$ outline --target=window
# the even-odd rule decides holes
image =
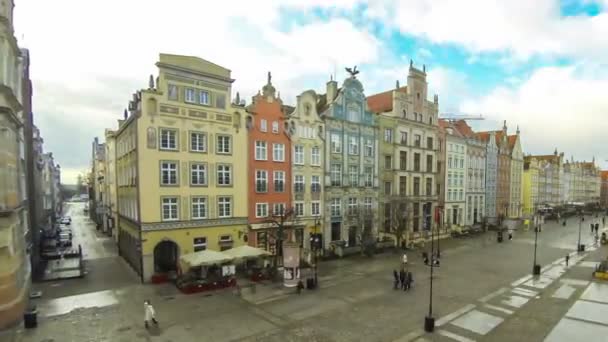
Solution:
[[[414,171],[421,171],[420,168],[420,154],[418,153],[414,153]]]
[[[221,218],[227,218],[232,216],[232,208],[231,197],[227,197],[221,196],[219,197],[218,198],[218,217]]]
[[[231,152],[231,138],[230,136],[222,135],[218,135],[217,138],[217,153],[220,154],[230,154]]]
[[[365,156],[368,157],[373,157],[374,153],[374,149],[373,140],[369,139],[367,139],[365,145]]]
[[[277,192],[284,192],[285,190],[285,172],[283,171],[274,171],[273,175],[274,187],[274,191]]]
[[[405,176],[400,176],[399,179],[399,195],[406,195],[407,185],[407,177]]]
[[[198,163],[194,163],[196,164],[191,164],[191,176],[190,181],[191,185],[207,185],[207,166],[206,164]]]
[[[341,216],[341,205],[340,198],[332,198],[330,204],[330,213],[332,217],[337,217]]]
[[[161,185],[178,185],[178,166],[177,162],[161,162]]]
[[[433,149],[433,138],[431,137],[427,137],[427,148],[429,149]]]
[[[400,151],[400,170],[407,170],[407,152],[405,151]]]
[[[384,194],[387,195],[391,195],[391,191],[392,183],[390,182],[384,182]]]
[[[207,198],[203,197],[192,197],[192,209],[191,207],[192,212],[191,213],[192,219],[203,219],[207,218]]]
[[[229,165],[223,165],[221,164],[217,166],[217,184],[220,185],[227,186],[231,185],[231,166]]]
[[[267,171],[265,170],[257,170],[256,173],[256,192],[260,193],[267,192],[267,186],[268,178]]]
[[[314,216],[320,216],[320,202],[318,201],[314,201],[312,202],[311,203],[311,215]]]
[[[202,90],[199,93],[199,104],[208,105],[209,105],[210,101],[210,99],[209,92]]]
[[[177,101],[178,99],[178,89],[177,85],[172,84],[168,84],[168,99],[170,100]]]
[[[272,132],[275,133],[279,133],[279,125],[278,121],[273,121],[272,124]]]
[[[421,147],[421,135],[417,134],[415,134],[414,137],[414,145],[417,147]]]
[[[448,167],[451,168],[452,168],[452,157],[450,157],[452,156],[448,157]]]
[[[347,207],[348,213],[349,215],[353,215],[357,214],[357,198],[353,197],[349,197],[351,198],[348,198],[348,209]]]
[[[341,186],[342,170],[342,165],[338,164],[332,164],[331,166],[330,175],[331,185],[334,186]]]
[[[388,155],[386,156],[385,157],[385,169],[390,170],[392,169],[392,156]]]
[[[267,145],[265,141],[255,141],[255,160],[267,160]]]
[[[426,178],[425,188],[426,192],[426,196],[431,196],[432,194],[432,178]]]
[[[261,119],[260,122],[260,131],[263,132],[267,132],[267,120],[265,119]]]
[[[400,134],[400,144],[403,145],[407,145],[407,132],[401,131]]]
[[[317,193],[321,191],[320,176],[316,175],[312,175],[311,178],[311,192],[313,193]]]
[[[332,153],[340,153],[342,152],[341,147],[341,140],[339,135],[337,134],[332,133],[331,136],[331,149]]]
[[[163,150],[177,150],[177,130],[169,129],[160,129],[160,149]]]
[[[296,216],[304,216],[304,203],[302,202],[295,202],[294,205],[294,212]]]
[[[358,141],[357,137],[350,136],[349,139],[349,146],[348,153],[351,155],[358,155]]]
[[[373,185],[373,168],[371,167],[365,167],[364,178],[365,176],[364,182],[364,186],[367,187],[372,187]]]
[[[320,151],[319,147],[315,146],[311,148],[311,164],[314,166],[319,166],[321,165],[320,156]]]
[[[359,186],[359,171],[358,166],[354,165],[349,165],[349,178],[350,186]]]
[[[215,99],[216,103],[215,107],[224,109],[226,106],[226,96],[223,94],[218,93],[218,94],[215,95]]]
[[[464,200],[464,194],[462,189],[460,189],[459,192],[459,200],[462,200],[460,201]]]
[[[197,132],[191,132],[190,137],[190,145],[191,151],[196,152],[206,152],[207,150],[207,137],[205,133]]]
[[[304,146],[300,145],[295,145],[294,148],[294,164],[301,165],[305,164],[304,163]],[[318,154],[318,149],[317,152]]]
[[[392,136],[393,132],[392,129],[388,128],[385,128],[384,135],[384,141],[388,143],[392,143],[393,139]]]
[[[285,145],[283,144],[273,144],[273,161],[283,162],[285,159]]]
[[[275,203],[273,206],[273,215],[278,216],[283,215],[285,211],[285,204],[283,203]]]
[[[193,244],[194,252],[196,252],[206,250],[207,246],[207,241],[206,237],[201,237],[197,238],[194,238],[193,240]]]
[[[372,209],[372,198],[370,197],[365,197],[364,200],[364,208],[366,212],[370,212]]]
[[[452,199],[452,189],[448,189],[448,200],[451,201]]]
[[[464,158],[463,158],[461,159],[460,160],[460,168],[464,168]]]
[[[196,103],[196,96],[195,89],[190,88],[186,88],[185,91],[185,101],[189,103]]]
[[[426,166],[426,172],[433,172],[433,156],[431,155],[427,155]]]
[[[259,218],[263,218],[268,216],[268,203],[256,203],[256,217]]]
[[[414,177],[414,189],[413,189],[415,197],[420,195],[420,177]]]
[[[166,197],[162,199],[162,221],[174,221],[179,219],[178,212],[178,197]]]
[[[294,191],[297,193],[301,193],[305,191],[305,183],[304,176],[302,175],[295,175],[294,178]]]

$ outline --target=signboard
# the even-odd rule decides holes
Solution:
[[[300,278],[300,248],[298,244],[292,243],[283,243],[283,255],[284,277],[284,286],[289,287],[296,287]]]

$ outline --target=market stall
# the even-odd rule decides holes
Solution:
[[[236,285],[235,272],[235,267],[233,263],[234,257],[228,255],[221,252],[210,250],[205,250],[197,252],[183,255],[180,258],[180,265],[182,273],[178,278],[176,282],[177,287],[184,293],[193,293],[223,288]]]
[[[234,262],[239,264],[241,270],[253,281],[257,281],[270,278],[270,268],[266,258],[272,255],[269,252],[261,249],[245,245],[237,247],[224,251],[223,253],[234,258]]]

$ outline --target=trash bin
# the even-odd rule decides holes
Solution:
[[[26,329],[29,329],[37,327],[37,310],[35,306],[32,306],[28,308],[24,314],[24,325]]]
[[[310,277],[311,278],[307,278],[306,283],[307,289],[312,290],[310,289],[314,289],[315,285],[314,282],[314,278]]]
[[[584,252],[585,250],[585,244],[580,244],[579,247],[578,251],[580,252]]]

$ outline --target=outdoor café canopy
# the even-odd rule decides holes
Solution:
[[[190,267],[207,266],[217,264],[217,265],[232,261],[235,258],[221,252],[216,251],[207,249],[207,250],[200,251],[183,255],[180,257],[180,261],[186,266]]]
[[[256,258],[270,255],[270,253],[264,250],[250,246],[244,245],[227,250],[222,252],[224,254],[234,258],[235,259],[252,259]]]

